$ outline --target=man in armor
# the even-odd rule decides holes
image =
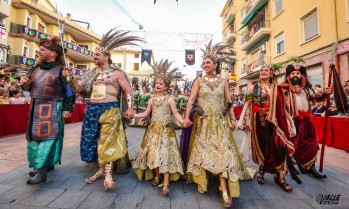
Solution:
[[[66,79],[64,69],[65,63],[63,54],[64,52],[61,42],[56,36],[53,39],[40,41],[39,59],[37,65],[29,71],[27,76],[22,76],[21,83],[24,90],[30,91],[32,100],[30,109],[28,130],[26,135],[29,166],[38,171],[29,173],[33,177],[27,181],[27,184],[33,185],[43,183],[46,179],[47,175],[47,171],[53,169],[55,164],[60,164],[61,160],[64,131],[64,118],[69,118],[73,110],[73,106],[75,102],[75,97],[72,93]]]

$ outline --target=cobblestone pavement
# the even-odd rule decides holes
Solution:
[[[93,184],[87,185],[84,180],[93,174],[98,168],[94,165],[85,163],[80,160],[79,153],[79,146],[81,123],[75,123],[66,125],[62,164],[49,173],[47,181],[39,186],[30,186],[26,185],[29,170],[26,159],[26,143],[23,135],[8,136],[0,138],[0,208],[8,209],[75,208],[83,209],[122,208],[139,208],[146,209],[169,208],[173,209],[182,208],[198,209],[213,208],[223,208],[219,200],[217,178],[211,177],[209,191],[204,194],[197,193],[195,184],[187,184],[183,181],[171,182],[171,194],[169,198],[163,197],[157,188],[152,188],[149,182],[139,182],[132,170],[126,175],[114,175],[117,184],[116,189],[105,192],[103,186],[103,180],[98,180]],[[273,175],[265,174],[265,185],[259,185],[255,180],[240,182],[241,196],[233,199],[233,208],[280,208],[284,209],[293,208],[299,209],[304,208],[338,208],[349,209],[349,163],[348,158],[349,154],[341,150],[326,148],[326,154],[325,169],[324,173],[329,177],[325,180],[317,180],[307,175],[299,175],[304,183],[299,186],[287,176],[287,180],[295,189],[290,193],[283,192],[273,181]],[[134,157],[137,151],[145,129],[141,128],[128,128],[127,132],[129,140],[129,156]],[[327,195],[340,195],[338,205],[329,205],[324,203],[335,203],[332,201],[319,203]],[[234,134],[239,144],[241,144],[242,133],[238,131]],[[247,166],[257,169],[254,163],[250,161]],[[178,136],[181,131],[177,131]]]

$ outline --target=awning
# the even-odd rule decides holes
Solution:
[[[254,8],[249,14],[246,18],[237,32],[238,32],[247,25],[262,8],[268,1],[269,0],[260,0]]]
[[[269,35],[267,36],[260,41],[247,51],[246,54],[250,54],[250,53],[261,45],[266,41],[268,40],[270,36]]]

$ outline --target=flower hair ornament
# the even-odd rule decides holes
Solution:
[[[154,85],[156,80],[160,78],[164,81],[166,86],[168,87],[170,85],[171,81],[176,79],[180,79],[184,76],[182,75],[177,73],[179,69],[179,68],[175,67],[177,68],[170,69],[173,62],[169,62],[168,59],[164,60],[163,59],[158,63],[156,62],[155,64],[151,66],[153,70],[153,75],[154,73],[155,78],[153,82],[153,87]]]

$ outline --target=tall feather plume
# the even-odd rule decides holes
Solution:
[[[169,87],[170,84],[172,80],[182,79],[183,75],[182,74],[178,74],[176,73],[180,70],[177,67],[170,70],[171,66],[173,62],[169,62],[168,59],[164,60],[163,59],[158,63],[156,62],[155,64],[151,66],[155,77],[153,81],[153,87],[155,83],[155,81],[159,78],[160,78],[164,80],[166,86]]]
[[[232,47],[225,45],[221,43],[218,43],[212,46],[212,39],[211,39],[205,49],[201,49],[203,53],[202,59],[209,58],[211,58],[214,62],[215,63],[223,62],[224,63],[231,67],[232,65],[233,59],[231,51]]]
[[[110,51],[115,48],[127,45],[130,46],[139,46],[137,42],[145,42],[142,38],[137,36],[129,35],[130,31],[124,31],[116,30],[116,28],[114,28],[110,30],[105,34],[104,34],[100,43],[99,47],[97,47],[97,50],[101,51],[101,52],[109,54]]]

